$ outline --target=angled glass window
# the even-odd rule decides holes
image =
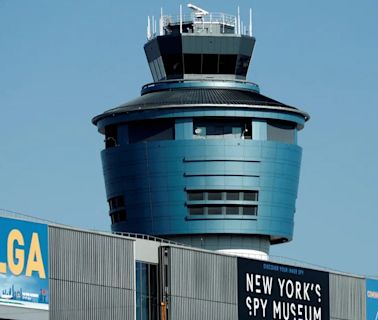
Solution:
[[[109,208],[110,210],[122,207],[124,207],[124,197],[122,196],[115,196],[117,197],[113,197],[109,199],[108,200]]]
[[[241,76],[246,77],[250,60],[250,56],[240,55],[238,57],[236,68],[236,74]]]
[[[130,122],[128,126],[129,140],[130,143],[136,143],[148,141],[170,140],[174,140],[174,120],[157,120],[155,121],[144,121]]]
[[[202,62],[202,55],[200,54],[184,54],[184,65],[185,73],[188,74],[201,74]]]
[[[296,125],[297,124],[286,121],[278,120],[269,120],[267,123],[267,136],[268,140],[271,140],[278,141],[291,144],[295,143],[295,135]]]
[[[182,78],[183,74],[183,69],[182,54],[178,54],[172,53],[174,54],[166,54],[162,56],[163,61],[166,74],[168,79],[179,78],[177,77]]]
[[[220,55],[219,58],[219,74],[235,74],[235,70],[236,64],[237,55],[228,55],[224,54],[226,55]]]
[[[218,54],[203,54],[202,73],[203,74],[217,74],[218,72]]]
[[[125,210],[123,208],[122,210],[114,211],[116,212],[111,212],[111,218],[112,224],[125,221],[127,220],[127,215]]]

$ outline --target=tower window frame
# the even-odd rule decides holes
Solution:
[[[193,139],[243,139],[252,140],[252,118],[193,118]]]
[[[116,147],[118,146],[118,130],[116,125],[109,125],[105,127],[105,147],[106,149]]]

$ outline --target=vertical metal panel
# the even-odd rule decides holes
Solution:
[[[365,279],[336,274],[330,274],[330,310],[331,320],[357,320],[365,319],[366,315],[365,304],[366,300],[365,291]]]
[[[52,319],[78,319],[82,320],[97,319],[133,319],[134,315],[134,265],[134,248],[132,240],[112,236],[56,227],[49,227],[50,312]]]
[[[172,297],[170,301],[171,303],[170,315],[170,319],[177,320],[194,319],[199,320],[228,320],[237,319],[237,305],[220,302],[208,301],[204,300],[192,299],[184,297]]]
[[[222,256],[217,254],[202,252],[180,248],[169,247],[169,254],[170,263],[169,272],[170,319],[174,320],[197,319],[237,319],[237,259],[234,257]]]
[[[89,284],[56,280],[50,280],[51,299],[52,303],[50,313],[50,319],[57,320],[111,320],[115,319],[130,320],[134,320],[134,296],[133,291],[127,289],[99,286]]]

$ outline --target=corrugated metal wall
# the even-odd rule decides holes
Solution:
[[[202,320],[237,319],[237,259],[233,257],[223,256],[211,253],[207,253],[186,249],[170,247],[168,255],[170,263],[169,272],[169,280],[170,286],[169,290],[170,299],[169,310],[170,320]]]
[[[330,274],[330,312],[331,320],[359,320],[366,319],[366,311],[365,307],[366,299],[365,279],[342,275],[336,274]]]
[[[135,271],[133,241],[116,237],[56,227],[49,227],[49,268],[50,290],[50,319],[55,320],[87,320],[101,320],[134,319],[134,269]]]

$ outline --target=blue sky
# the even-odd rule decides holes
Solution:
[[[103,230],[110,230],[100,158],[103,140],[91,123],[93,116],[138,96],[142,85],[152,80],[143,52],[148,15],[159,15],[161,6],[166,13],[178,14],[179,2],[168,1],[74,0],[57,1],[45,0],[24,1],[18,0],[0,0],[0,100],[1,122],[0,149],[0,207],[79,227]],[[270,253],[353,273],[378,275],[377,235],[378,225],[378,145],[377,139],[378,95],[377,85],[378,73],[378,2],[374,0],[328,1],[274,0],[252,1],[242,0],[234,3],[227,1],[203,1],[194,3],[209,11],[235,14],[239,3],[243,20],[247,23],[249,7],[253,7],[254,31],[257,41],[248,79],[259,84],[262,93],[308,112],[312,118],[300,134],[299,143],[304,148],[295,226],[294,242],[272,248]]]

